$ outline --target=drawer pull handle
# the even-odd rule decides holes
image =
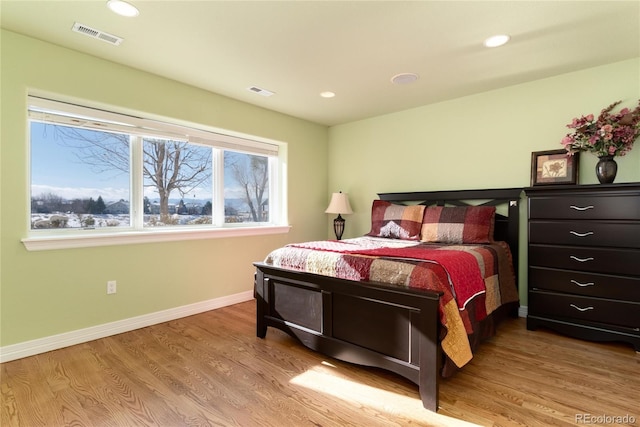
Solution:
[[[580,233],[575,231],[571,231],[569,233],[574,235],[575,236],[580,237],[584,237],[595,234],[593,233],[595,232],[589,231],[590,232]]]
[[[594,286],[596,284],[593,282],[581,283],[575,280],[571,280],[571,284],[572,283],[580,287]]]
[[[584,312],[589,310],[593,310],[595,308],[591,306],[590,306],[583,308],[579,307],[574,304],[570,304],[570,306],[579,311]]]
[[[571,255],[570,258],[576,261],[581,262],[585,262],[594,260],[594,258],[593,257],[581,258]]]
[[[581,207],[573,205],[571,205],[570,208],[579,211],[585,211],[591,209],[595,208],[594,207],[593,205],[585,206],[586,207]]]

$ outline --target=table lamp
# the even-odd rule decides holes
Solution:
[[[344,231],[345,221],[341,216],[341,214],[352,214],[353,212],[350,205],[347,193],[338,192],[340,193],[333,193],[330,203],[328,207],[325,211],[325,213],[339,214],[334,220],[334,230],[337,240],[341,240]]]

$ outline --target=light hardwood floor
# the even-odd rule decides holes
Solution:
[[[597,425],[609,425],[625,416],[632,421],[628,425],[640,425],[640,358],[629,345],[591,343],[564,337],[548,331],[526,331],[524,319],[510,319],[499,328],[498,335],[484,344],[469,365],[453,377],[440,383],[440,408],[437,414],[423,409],[415,385],[399,377],[379,370],[359,367],[333,360],[306,349],[284,333],[270,328],[265,339],[255,337],[255,309],[253,301],[43,354],[1,364],[1,426],[10,426],[325,426],[397,426],[418,425],[557,426],[584,425],[588,421],[602,421]]]

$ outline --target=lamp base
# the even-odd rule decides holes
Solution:
[[[345,224],[345,220],[340,216],[342,215],[338,214],[338,217],[334,219],[334,231],[337,240],[341,240],[344,230]]]

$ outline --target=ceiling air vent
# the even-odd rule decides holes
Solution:
[[[274,92],[254,86],[252,86],[246,89],[248,90],[263,96],[268,97],[274,95]]]
[[[93,38],[98,39],[113,45],[120,45],[123,41],[123,39],[117,36],[98,30],[76,22],[72,29],[75,32],[83,34]]]

